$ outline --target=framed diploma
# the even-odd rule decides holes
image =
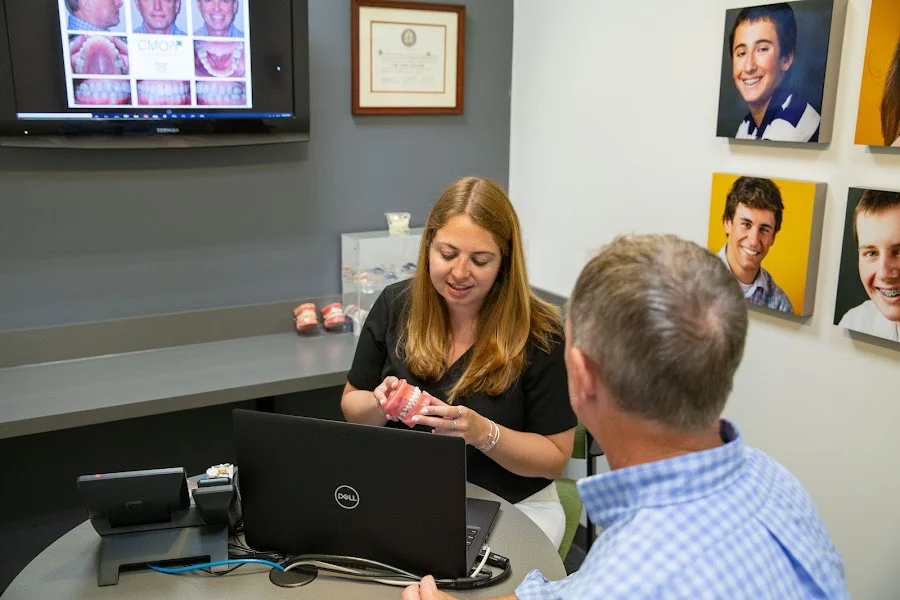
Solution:
[[[352,114],[463,114],[464,41],[465,37],[465,6],[385,0],[351,0]]]

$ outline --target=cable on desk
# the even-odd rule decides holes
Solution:
[[[213,567],[225,565],[236,565],[241,566],[245,564],[262,564],[282,571],[286,570],[283,566],[272,561],[259,559],[231,559],[225,560],[186,566],[185,567],[169,568],[148,564],[147,567],[155,571],[166,574],[177,574],[199,570],[207,570]]]
[[[285,572],[301,566],[311,566],[331,573],[337,576],[397,586],[407,586],[420,580],[421,576],[380,562],[361,558],[336,555],[310,555],[293,556],[284,568]],[[482,561],[469,577],[436,579],[436,583],[439,588],[460,589],[470,589],[490,586],[502,582],[512,574],[508,558],[490,552],[490,547],[486,547]],[[496,576],[492,571],[483,568],[485,564],[502,568],[502,572]]]
[[[471,575],[473,578],[477,577],[482,570],[488,559],[490,554],[490,547],[486,546],[483,551],[483,557],[481,561]]]

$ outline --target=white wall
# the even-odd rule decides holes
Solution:
[[[584,0],[517,0],[515,4],[510,169],[510,190],[526,233],[530,274],[535,285],[567,296],[582,265],[591,252],[619,232],[671,232],[705,245],[712,173],[719,171],[827,182],[828,190],[815,313],[809,322],[800,324],[752,311],[746,352],[726,414],[740,425],[748,443],[770,454],[791,470],[811,493],[844,560],[851,592],[855,598],[886,599],[900,596],[900,437],[896,433],[900,417],[900,352],[856,341],[832,324],[847,189],[851,186],[900,188],[900,155],[876,154],[852,143],[871,0],[849,0],[833,138],[830,148],[816,150],[733,145],[715,137],[722,32],[725,9],[741,5],[740,0],[645,0],[641,2],[588,2]]]

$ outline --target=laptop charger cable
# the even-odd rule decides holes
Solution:
[[[315,578],[319,569],[335,576],[403,587],[416,583],[421,580],[422,576],[374,560],[336,555],[309,554],[291,557],[283,567],[283,570],[272,568],[269,577],[271,582],[283,587],[296,587],[307,584]],[[480,563],[471,576],[459,578],[446,578],[436,579],[437,588],[463,590],[492,586],[505,580],[511,575],[510,559],[492,552],[487,546],[479,555]],[[503,570],[498,574],[484,568],[485,564]],[[291,574],[297,569],[301,573]]]

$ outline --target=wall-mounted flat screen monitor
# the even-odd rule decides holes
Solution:
[[[309,135],[308,0],[43,0],[39,2],[0,0],[0,144],[11,145],[106,147],[251,144],[307,140]]]

